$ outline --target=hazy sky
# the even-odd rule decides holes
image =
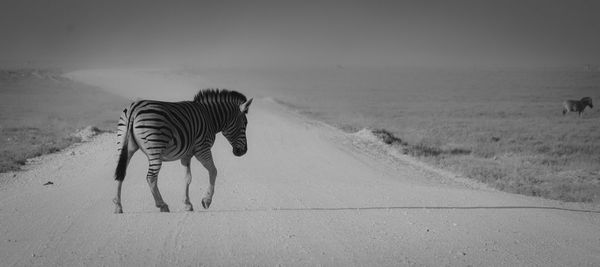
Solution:
[[[415,65],[438,66],[555,66],[591,63],[600,64],[600,1],[550,1],[546,0],[534,1],[375,1],[172,1],[122,1],[50,0],[46,1],[0,0],[0,60],[43,60],[70,61],[89,64],[98,63],[173,63],[228,66],[268,65]]]

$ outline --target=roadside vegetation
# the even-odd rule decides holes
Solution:
[[[462,142],[457,142],[453,136],[439,136],[414,143],[404,143],[400,148],[404,153],[439,167],[450,170],[476,180],[483,182],[503,191],[566,201],[600,203],[600,138],[598,125],[564,122],[567,125],[581,127],[588,132],[571,131],[567,128],[561,128],[551,125],[540,126],[541,122],[537,122],[540,131],[532,132],[512,132],[508,129],[491,129],[495,134],[482,134],[477,137],[465,137]],[[531,127],[531,125],[515,124],[513,130]],[[463,130],[476,129],[477,121]]]
[[[21,166],[25,164],[27,159],[44,154],[56,152],[74,143],[81,141],[81,137],[74,134],[78,131],[89,126],[94,126],[105,131],[110,131],[114,130],[120,111],[127,101],[120,97],[102,91],[87,85],[75,82],[61,76],[61,70],[43,69],[13,69],[9,70],[0,70],[0,172],[19,170]]]

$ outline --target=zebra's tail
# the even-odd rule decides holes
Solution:
[[[115,172],[115,180],[122,181],[124,180],[128,163],[128,148],[129,134],[131,133],[132,121],[127,115],[127,110],[124,110],[119,123],[119,128],[125,128],[124,131],[120,131],[121,135],[121,150],[119,156],[118,163]]]

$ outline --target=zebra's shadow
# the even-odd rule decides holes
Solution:
[[[553,210],[566,212],[589,213],[600,214],[600,210],[567,208],[547,206],[366,206],[364,207],[324,207],[290,208],[263,208],[241,209],[225,209],[201,210],[193,212],[183,211],[174,211],[170,213],[242,213],[265,212],[318,212],[353,211],[360,212],[358,211],[393,210]],[[143,212],[126,212],[133,214],[138,214],[155,213],[153,212]]]

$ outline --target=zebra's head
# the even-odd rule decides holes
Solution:
[[[248,122],[246,115],[248,112],[249,107],[253,100],[252,98],[240,105],[239,108],[229,124],[225,128],[222,132],[223,136],[227,139],[232,146],[234,155],[239,157],[244,155],[247,151],[246,127]]]
[[[592,108],[593,108],[592,98],[590,97],[585,97],[580,100],[584,105],[589,105],[591,109]]]

